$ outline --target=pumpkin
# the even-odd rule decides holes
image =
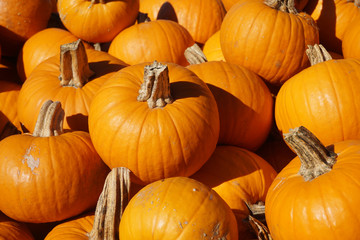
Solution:
[[[90,104],[96,92],[101,86],[112,74],[125,66],[125,63],[105,52],[98,51],[91,49],[85,50],[83,42],[79,40],[71,43],[62,45],[60,55],[53,56],[40,64],[31,74],[25,82],[20,90],[17,107],[19,119],[27,130],[31,132],[34,130],[37,115],[43,103],[49,99],[56,101],[60,101],[65,111],[64,129],[88,131],[88,113]]]
[[[222,4],[221,0],[200,0],[196,1],[182,0],[140,0],[140,12],[147,13],[151,20],[160,19],[167,19],[176,21],[187,29],[195,41],[201,45],[205,43],[208,38],[220,29],[221,24],[225,15],[225,10]]]
[[[146,186],[142,189],[131,199],[122,216],[119,229],[120,239],[175,239],[179,240],[184,239],[188,240],[197,239],[238,239],[238,234],[235,217],[229,206],[225,202],[216,192],[207,186],[193,179],[182,177],[173,177],[154,182]]]
[[[38,32],[28,39],[21,50],[17,59],[17,69],[18,73],[21,78],[22,82],[24,82],[38,64],[47,59],[58,54],[61,45],[72,42],[73,42],[79,39],[66,30],[58,28],[47,28],[43,30]],[[91,46],[85,43],[85,48],[91,48]]]
[[[332,144],[326,148],[309,130],[302,126],[294,129],[284,135],[285,140],[298,155],[278,174],[269,189],[266,199],[266,206],[265,211],[266,221],[273,239],[331,239],[356,239],[360,232],[358,225],[359,218],[356,212],[356,208],[360,202],[359,192],[360,172],[360,140],[341,142]]]
[[[147,62],[151,62],[155,60],[162,62],[171,62],[186,66],[188,63],[185,58],[184,53],[185,49],[191,46],[195,43],[189,32],[184,27],[177,23],[169,20],[155,20],[134,25],[120,32],[112,41],[109,48],[108,53],[122,60],[128,64],[131,65]]]
[[[303,69],[309,66],[309,61],[306,56],[305,51],[308,44],[312,45],[319,42],[318,34],[318,30],[310,16],[305,13],[297,13],[293,1],[284,2],[280,1],[258,1],[248,0],[237,3],[229,10],[224,19],[220,31],[220,42],[222,51],[226,61],[234,64],[241,65],[251,70],[261,76],[264,80],[273,85],[280,86],[289,78]]]
[[[96,149],[103,160],[110,168],[121,167],[129,168],[133,174],[133,182],[140,184],[145,184],[168,177],[181,176],[189,176],[196,172],[210,157],[216,146],[219,134],[219,115],[215,99],[206,84],[191,71],[177,64],[155,62],[151,64],[145,63],[126,67],[114,74],[100,89],[91,103],[89,115],[89,133]]]
[[[315,64],[292,77],[280,89],[276,98],[275,107],[275,118],[278,129],[283,133],[287,133],[291,129],[301,125],[307,128],[313,133],[326,145],[345,140],[360,138],[360,130],[358,122],[359,116],[360,96],[356,92],[360,91],[360,60],[356,59],[333,59],[327,54],[328,58],[324,59],[320,58]],[[317,49],[321,49],[318,45]]]
[[[81,39],[89,42],[98,43],[109,42],[120,32],[134,23],[138,14],[139,8],[139,0],[115,0],[111,1],[105,0],[58,0],[57,7],[61,21],[70,32]]]
[[[354,20],[353,20],[352,24],[348,26],[344,34],[342,41],[342,52],[344,56],[344,58],[360,58],[360,48],[358,44],[360,37],[360,31],[358,26],[359,20],[360,22],[360,17],[358,17]]]
[[[34,238],[26,225],[26,224],[18,222],[12,219],[11,219],[2,213],[0,211],[0,239],[9,240],[34,240]]]
[[[18,118],[17,110],[15,106],[17,102],[19,93],[21,86],[18,84],[8,81],[0,80],[0,141],[6,137],[20,132],[21,127]],[[2,72],[0,68],[0,76]]]
[[[203,167],[190,177],[201,182],[210,187],[221,196],[233,211],[236,217],[238,226],[239,234],[242,240],[246,236],[250,237],[251,233],[245,223],[246,218],[250,214],[246,204],[255,204],[259,202],[264,202],[266,197],[267,191],[276,175],[275,171],[270,164],[256,154],[245,149],[233,146],[218,146],[213,154]]]
[[[261,146],[265,141],[270,131],[273,117],[273,99],[269,90],[262,79],[254,73],[244,67],[221,61],[212,61],[199,64],[193,64],[187,67],[207,83],[216,100],[219,111],[220,123],[220,130],[218,144],[233,145],[239,146],[251,150],[255,150]]]
[[[203,52],[206,57],[208,61],[225,61],[225,59],[222,52],[220,44],[220,31],[218,31],[212,35],[205,43],[203,47]]]
[[[2,56],[9,56],[13,57],[17,55],[26,40],[37,32],[46,28],[49,19],[51,14],[51,2],[48,0],[35,0],[31,1],[23,0],[19,0],[15,1],[11,0],[0,0],[0,44],[2,47]]]
[[[294,0],[295,4],[295,7],[297,11],[302,11],[305,7],[307,4],[309,0]],[[242,0],[222,0],[223,3],[226,10],[227,11],[229,11],[231,7]],[[262,0],[257,0],[259,1],[261,1]]]
[[[360,14],[359,4],[357,0],[334,0],[330,1],[322,0],[309,0],[309,1],[304,10],[306,12],[314,19],[319,29],[320,42],[328,51],[332,51],[342,55],[342,43],[344,35],[347,29],[351,24]]]
[[[10,136],[0,141],[0,176],[0,193],[2,197],[0,203],[0,210],[13,219],[24,222],[41,223],[59,221],[75,216],[95,206],[107,174],[109,170],[94,149],[89,134],[83,131],[63,132],[62,126],[64,113],[60,103],[49,100],[44,103],[40,112],[36,127],[33,134],[20,134]]]

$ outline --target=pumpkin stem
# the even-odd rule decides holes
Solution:
[[[336,161],[337,154],[327,149],[314,134],[312,134],[309,130],[302,126],[294,129],[290,129],[289,133],[284,134],[284,139],[291,147],[296,153],[300,159],[301,163],[299,174],[303,177],[305,181],[310,181],[321,175],[331,171],[332,167]]]
[[[260,221],[254,217],[250,215],[249,214],[248,219],[249,223],[251,227],[251,228],[256,235],[258,240],[272,240],[272,238],[268,229],[265,224],[264,224]]]
[[[138,25],[139,23],[150,22],[151,20],[147,13],[145,13],[139,12],[137,18]]]
[[[270,7],[287,13],[298,14],[298,13],[295,7],[295,1],[293,0],[264,0],[264,4],[265,4]]]
[[[355,0],[354,2],[355,6],[359,8],[360,6],[360,0]]]
[[[199,64],[205,62],[207,62],[207,59],[202,50],[199,46],[199,45],[195,43],[195,44],[190,47],[187,48],[184,53],[185,57],[190,64]]]
[[[39,137],[44,137],[57,136],[63,133],[63,127],[64,111],[61,107],[61,103],[58,101],[53,102],[52,100],[47,100],[42,106],[40,110],[33,134],[32,135],[32,136]]]
[[[312,66],[318,63],[323,62],[329,60],[333,59],[332,58],[328,51],[320,44],[316,44],[314,45],[308,45],[308,49],[306,49],[306,53]]]
[[[129,201],[130,197],[130,170],[126,168],[121,167],[119,168],[114,168],[108,175],[105,181],[103,189],[96,206],[94,223],[91,231],[89,234],[89,240],[112,240],[119,239],[119,226],[120,222],[123,212],[127,205]]]
[[[91,6],[94,4],[98,3],[105,4],[106,2],[106,0],[91,0]]]
[[[141,86],[139,92],[137,99],[139,101],[147,101],[149,108],[163,107],[173,102],[170,92],[170,88],[169,79],[168,69],[167,65],[164,65],[155,61],[150,65],[145,66],[144,71],[144,81]]]
[[[80,39],[74,42],[61,45],[60,50],[60,75],[59,77],[61,86],[70,86],[80,88],[85,85],[88,81],[89,77],[90,77],[95,73],[90,70],[87,57],[85,48],[83,43]]]

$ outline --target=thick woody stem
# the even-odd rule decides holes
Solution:
[[[336,161],[337,154],[329,150],[322,144],[318,138],[307,129],[302,126],[294,129],[290,129],[289,133],[284,134],[284,139],[297,154],[300,159],[301,163],[299,174],[303,177],[305,181],[310,181],[321,175],[331,171],[332,167]]]
[[[129,201],[130,195],[130,171],[126,168],[121,167],[119,168],[114,168],[108,175],[105,181],[104,187],[102,192],[97,203],[94,222],[92,230],[89,234],[89,240],[112,240],[119,239],[119,226],[120,222],[123,212],[127,205]]]
[[[57,136],[63,133],[63,129],[64,111],[61,107],[61,103],[58,101],[53,102],[52,100],[47,100],[42,106],[40,110],[33,134],[32,135],[36,137],[44,137]]]
[[[150,65],[145,66],[144,73],[144,81],[141,86],[139,92],[137,99],[139,101],[147,101],[149,108],[153,109],[154,108],[159,107],[161,108],[173,102],[170,91],[169,75],[167,66],[157,62],[156,60]]]
[[[359,8],[360,6],[360,0],[354,0],[354,2],[355,6]]]
[[[105,4],[106,2],[106,0],[91,0],[91,5],[98,3]]]
[[[139,12],[137,18],[137,22],[139,23],[150,22],[151,20],[147,13],[145,13]]]
[[[88,80],[94,73],[94,72],[90,70],[87,57],[85,48],[83,43],[80,39],[68,44],[61,45],[60,50],[60,75],[59,77],[61,86],[70,86],[80,88],[86,84]]]
[[[184,53],[185,57],[190,64],[199,64],[205,62],[207,62],[207,59],[200,47],[195,43],[195,44],[190,47],[187,48]]]
[[[289,13],[296,14],[298,13],[295,7],[295,1],[293,0],[264,0],[264,3],[268,6],[275,9],[279,10],[283,12]]]
[[[264,224],[258,220],[254,217],[250,215],[249,214],[248,219],[249,223],[251,227],[251,228],[256,235],[258,240],[272,240],[272,238],[268,229],[265,224]]]
[[[331,56],[325,48],[320,44],[317,44],[313,45],[308,45],[308,49],[306,49],[306,53],[312,66],[318,63],[323,62],[329,60],[333,59],[332,58]]]

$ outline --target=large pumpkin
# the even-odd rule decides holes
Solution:
[[[86,41],[96,43],[109,42],[121,31],[135,22],[139,9],[139,0],[90,0],[92,1],[84,0],[58,0],[57,7],[60,18],[65,27],[76,36]]]
[[[63,132],[62,125],[64,114],[59,102],[46,101],[43,106],[38,119],[36,128],[33,134],[20,134],[10,136],[0,141],[0,194],[2,195],[0,203],[0,210],[13,219],[20,221],[37,223],[59,221],[75,216],[95,206],[103,186],[107,174],[109,170],[94,149],[89,134],[83,131]]]
[[[290,129],[300,126],[304,126],[312,132],[326,145],[345,140],[360,138],[360,128],[359,124],[360,114],[360,95],[356,94],[360,89],[360,60],[356,59],[333,59],[320,62],[308,68],[297,74],[287,81],[280,89],[276,98],[275,107],[275,114],[276,124],[279,130],[283,133],[288,133]]]
[[[215,100],[207,85],[192,72],[184,67],[171,63],[163,64],[155,62],[149,66],[145,63],[127,67],[114,74],[103,86],[96,95],[90,107],[89,118],[89,131],[95,147],[105,163],[111,168],[120,167],[128,167],[136,177],[134,181],[138,183],[149,183],[161,179],[174,176],[189,176],[198,170],[210,157],[216,146],[219,134],[219,114]]]
[[[309,239],[327,240],[350,239],[357,239],[360,233],[358,222],[360,221],[357,207],[360,203],[359,191],[360,173],[360,140],[335,143],[327,148],[312,134],[302,127],[299,127],[285,135],[285,139],[298,155],[277,176],[270,187],[266,199],[266,206],[265,211],[266,221],[273,239],[292,239],[296,240]]]
[[[177,23],[169,20],[156,20],[154,21],[144,22],[132,26],[120,32],[112,41],[109,48],[108,53],[122,60],[128,64],[131,65],[147,62],[151,62],[155,60],[165,62],[173,62],[184,66],[188,65],[184,55],[184,51],[195,43],[189,32],[184,27]]]
[[[255,150],[261,146],[265,141],[270,131],[273,117],[273,99],[269,90],[262,79],[253,72],[244,67],[221,61],[212,61],[199,64],[188,65],[188,69],[192,71],[204,81],[205,81],[216,99],[219,111],[220,123],[220,131],[218,144],[236,145],[251,150]]]
[[[176,21],[187,29],[193,38],[197,43],[204,44],[210,36],[220,29],[221,24],[226,13],[221,1],[222,0],[199,0],[195,1],[187,0],[140,0],[140,12],[147,13],[151,20],[160,19],[167,19]]]
[[[38,32],[29,38],[25,43],[22,49],[19,54],[17,61],[17,70],[20,77],[23,82],[24,82],[38,64],[47,59],[58,54],[59,54],[60,46],[64,44],[73,42],[79,39],[69,32],[63,29],[57,28],[47,28],[43,30]],[[84,44],[86,48],[91,48],[89,44]]]
[[[260,202],[265,202],[267,191],[276,175],[275,171],[270,164],[256,154],[245,149],[233,146],[218,146],[210,158],[200,170],[190,177],[201,182],[215,190],[225,201],[233,211],[237,219],[239,234],[243,237],[250,237],[251,235],[248,226],[244,223],[249,213],[249,211],[245,203],[250,205]]]
[[[52,6],[50,0],[34,0],[30,1],[26,0],[0,0],[0,44],[2,47],[2,55],[16,57],[18,53],[26,40],[39,31],[45,29],[51,14],[51,10]]]
[[[33,132],[36,121],[36,116],[40,110],[42,104],[49,99],[61,102],[65,112],[64,129],[88,131],[88,113],[90,104],[94,95],[101,86],[108,78],[112,74],[125,66],[126,64],[105,52],[98,51],[91,49],[85,50],[84,46],[80,40],[63,45],[61,53],[48,59],[40,64],[32,73],[25,82],[20,91],[18,101],[18,113],[19,119],[28,131]]]
[[[157,181],[146,186],[142,189],[131,199],[124,212],[120,224],[120,239],[160,239],[173,240],[171,239],[184,240],[213,239],[238,239],[238,234],[235,217],[230,208],[216,192],[207,186],[195,180],[184,177],[175,177]]]
[[[344,58],[360,58],[360,48],[358,42],[359,44],[360,36],[360,29],[358,24],[360,21],[360,16],[359,16],[353,20],[352,24],[349,25],[344,33],[342,40],[342,51]]]
[[[309,66],[309,62],[306,56],[305,51],[308,44],[312,45],[319,42],[318,30],[314,22],[310,16],[305,13],[297,13],[293,1],[287,1],[292,4],[286,5],[286,1],[260,1],[248,0],[237,3],[229,10],[224,19],[220,31],[220,42],[222,51],[226,61],[232,63],[244,66],[255,72],[268,82],[274,85],[280,86],[289,78],[303,69]]]

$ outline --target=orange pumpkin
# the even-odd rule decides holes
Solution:
[[[259,75],[270,84],[279,86],[292,76],[310,65],[305,53],[308,44],[312,45],[319,42],[318,30],[310,16],[305,13],[297,13],[293,3],[292,5],[287,5],[282,1],[258,1],[248,0],[237,3],[229,10],[224,19],[220,31],[220,42],[222,51],[226,61],[232,63],[243,66],[253,71]]]
[[[250,213],[245,203],[251,204],[255,204],[260,201],[264,202],[266,197],[267,191],[276,175],[275,171],[270,164],[256,154],[245,149],[233,146],[218,146],[210,158],[200,170],[190,177],[201,182],[210,187],[220,195],[230,207],[236,216],[240,237],[251,236],[251,233],[244,221]]]
[[[0,0],[0,44],[2,47],[2,56],[17,56],[21,48],[25,41],[37,32],[46,28],[49,19],[51,14],[51,10],[52,6],[50,0],[35,0],[31,1],[23,0],[19,0],[15,1],[11,0]]]
[[[24,82],[38,64],[47,59],[58,54],[61,45],[72,42],[73,42],[79,39],[69,32],[63,29],[57,28],[47,28],[43,30],[38,32],[28,39],[25,43],[18,57],[17,62],[17,71],[20,76],[22,81]],[[85,43],[85,48],[91,48],[91,46]]]
[[[292,77],[281,87],[276,98],[275,109],[275,114],[276,124],[279,130],[283,133],[288,133],[289,130],[298,126],[304,126],[312,132],[326,145],[345,140],[360,138],[360,130],[358,122],[360,118],[360,95],[354,93],[360,90],[360,60],[356,59],[339,59],[337,60],[329,60],[315,64]]]
[[[146,186],[141,190],[131,199],[122,216],[119,229],[120,239],[176,239],[180,240],[211,239],[238,239],[238,234],[235,217],[230,208],[216,192],[207,186],[195,180],[184,177],[175,177],[157,181]]]
[[[108,53],[122,60],[128,64],[131,65],[147,62],[151,62],[155,60],[162,62],[171,62],[186,66],[188,63],[185,58],[184,53],[185,49],[191,46],[195,43],[189,32],[184,27],[177,23],[169,20],[155,20],[134,25],[120,32],[112,41],[109,48]]]
[[[294,0],[295,4],[295,7],[297,11],[302,11],[305,7],[307,4],[309,0]],[[231,7],[242,0],[222,0],[223,3],[226,10],[229,11]],[[263,1],[261,0],[253,0],[256,1]]]
[[[343,38],[348,26],[356,26],[358,23],[351,25],[354,20],[360,15],[360,10],[355,0],[334,0],[330,1],[322,0],[309,0],[309,1],[304,10],[306,12],[314,19],[319,29],[320,43],[325,46],[327,50],[342,54],[342,44]]]
[[[20,123],[18,117],[16,106],[18,98],[19,93],[21,86],[15,83],[7,81],[0,80],[0,140],[8,136],[13,134],[18,133],[21,128]],[[1,68],[0,73],[1,75]]]
[[[12,219],[11,219],[2,213],[0,211],[0,239],[9,240],[34,240],[34,238],[26,225],[26,224],[18,222]]]
[[[358,43],[360,39],[360,30],[358,24],[360,20],[360,16],[359,16],[354,20],[353,20],[352,24],[348,26],[344,34],[342,41],[342,51],[345,59],[346,58],[360,58],[360,48]]]
[[[36,120],[36,115],[40,110],[42,104],[49,99],[61,102],[65,111],[64,129],[88,131],[88,113],[90,104],[94,95],[101,86],[112,74],[125,66],[125,63],[107,53],[90,49],[85,50],[81,40],[75,42],[63,45],[61,54],[50,58],[40,64],[32,73],[25,82],[20,90],[18,102],[18,113],[19,119],[28,131],[32,132],[35,126]],[[61,81],[58,80],[60,75]]]
[[[284,136],[286,141],[298,154],[277,176],[270,187],[266,199],[266,206],[265,211],[266,221],[273,239],[292,239],[296,240],[305,239],[328,239],[332,240],[339,239],[355,239],[359,236],[360,230],[357,223],[359,218],[356,213],[356,209],[360,201],[359,193],[360,171],[360,140],[335,143],[327,148],[314,136],[301,126],[293,130]]]
[[[143,64],[134,65],[124,68],[112,76],[100,89],[91,103],[89,115],[89,131],[95,147],[105,163],[111,168],[120,167],[125,167],[131,170],[134,175],[134,182],[144,184],[168,177],[179,176],[189,176],[198,170],[210,157],[216,146],[219,134],[219,114],[215,100],[206,84],[191,71],[179,65],[171,63],[163,64],[155,62],[151,65]]]
[[[20,134],[10,136],[0,141],[0,176],[0,193],[2,197],[0,203],[0,210],[10,217],[18,221],[38,223],[50,222],[63,220],[77,215],[95,206],[107,174],[109,170],[95,151],[88,133],[80,131],[69,132],[63,133],[62,125],[64,113],[59,102],[53,102],[49,100],[43,105],[33,134]]]
[[[220,31],[218,31],[212,35],[205,43],[203,47],[203,52],[206,57],[208,61],[225,61],[225,59],[222,52],[220,42]]]
[[[221,24],[225,15],[225,10],[222,4],[221,0],[200,0],[196,1],[174,0],[140,0],[140,12],[147,13],[151,20],[160,19],[167,19],[176,21],[187,29],[196,43],[204,44],[210,36],[220,29]]]
[[[110,1],[106,0],[58,0],[57,7],[60,18],[65,27],[74,35],[88,42],[98,43],[109,42],[120,32],[134,23],[138,14],[139,8],[139,0],[114,0]]]
[[[205,82],[206,82],[214,96],[218,105],[220,121],[220,131],[218,144],[236,145],[251,150],[255,150],[261,146],[265,141],[270,131],[273,117],[273,99],[269,90],[261,78],[251,71],[243,67],[226,62],[218,61],[212,61],[199,64],[194,64],[187,67]]]

